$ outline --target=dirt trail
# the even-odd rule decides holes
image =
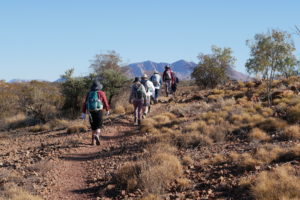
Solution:
[[[92,199],[96,199],[95,195],[97,192],[97,188],[89,187],[89,182],[93,181],[93,174],[95,170],[92,162],[96,159],[101,162],[103,153],[108,152],[111,147],[118,145],[118,142],[128,135],[128,133],[135,129],[132,125],[129,118],[125,116],[115,119],[112,123],[109,119],[106,123],[106,127],[101,131],[101,146],[90,146],[91,132],[85,133],[85,137],[84,144],[68,153],[62,154],[57,162],[49,179],[50,185],[44,195],[44,199],[59,200],[65,199],[69,200]]]

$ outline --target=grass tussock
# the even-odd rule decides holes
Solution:
[[[279,167],[272,171],[268,172],[264,171],[259,174],[255,182],[255,185],[251,187],[251,190],[256,199],[261,200],[271,200],[294,199],[300,199],[300,179],[299,174],[297,174],[295,169],[289,165]]]
[[[282,133],[281,131],[281,136],[285,139],[300,139],[300,126],[298,125],[292,125],[287,127],[286,127]]]
[[[29,192],[23,189],[22,188],[15,185],[9,184],[4,184],[1,189],[1,194],[0,199],[2,195],[3,197],[3,199],[16,200],[42,200],[42,198],[38,196],[30,194]]]
[[[29,128],[29,131],[32,132],[38,132],[49,131],[50,130],[50,126],[47,124],[44,124],[40,125],[36,125]]]
[[[177,190],[182,192],[183,191],[192,187],[192,183],[189,179],[185,178],[178,178],[177,180],[176,178]]]
[[[73,123],[69,124],[69,126],[67,128],[67,133],[70,134],[85,132],[89,129],[88,128],[87,124],[83,121],[74,121]]]
[[[287,117],[289,121],[295,123],[300,122],[300,103],[298,104],[293,106],[289,108],[288,109],[287,113]]]
[[[125,107],[121,105],[118,105],[113,109],[114,113],[119,114],[125,114],[126,112],[126,111]]]
[[[189,166],[193,164],[194,162],[194,160],[189,156],[183,156],[182,159],[182,164],[185,166]]]
[[[267,141],[269,141],[271,138],[266,132],[258,128],[254,128],[250,131],[249,136],[250,140]]]
[[[153,194],[159,194],[163,192],[171,182],[181,177],[182,173],[183,173],[182,166],[178,158],[174,154],[175,148],[167,144],[159,143],[157,144],[151,145],[147,148],[147,152],[142,160],[138,162],[132,162],[126,163],[120,168],[116,174],[116,181],[121,187],[125,188],[129,191],[139,188],[144,190],[148,193]]]

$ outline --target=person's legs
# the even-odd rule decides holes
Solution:
[[[137,105],[138,120],[138,124],[139,126],[141,122],[141,118],[143,109],[143,103],[141,100]]]
[[[99,129],[98,128],[95,132],[94,138],[95,136],[96,145],[100,145],[100,136],[101,130]]]
[[[137,125],[138,121],[139,117],[140,119],[140,114],[138,108],[138,102],[136,101],[133,102],[134,110],[134,124]]]
[[[103,119],[103,114],[102,109],[101,111],[93,112],[90,113],[90,122],[92,130],[92,145],[95,145],[95,142],[98,145],[100,145],[100,128],[102,127]]]
[[[166,92],[167,96],[166,94],[167,98],[170,93],[171,95],[171,85],[172,81],[171,80],[167,80],[166,83]]]

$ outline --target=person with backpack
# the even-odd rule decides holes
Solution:
[[[158,71],[156,70],[155,70],[153,75],[150,78],[150,80],[153,84],[155,89],[154,96],[154,102],[157,103],[158,101],[158,99],[160,91],[162,84],[162,79]]]
[[[144,105],[143,112],[143,117],[144,117],[150,112],[151,106],[151,97],[154,97],[154,94],[155,88],[152,82],[148,80],[148,78],[147,74],[144,74],[141,78],[141,82],[144,86],[146,91],[146,104]]]
[[[175,80],[171,87],[173,95],[175,96],[177,89],[177,85],[179,82],[179,78],[177,77],[175,72],[172,72],[173,76]]]
[[[90,89],[90,90],[86,96],[85,100],[83,104],[82,113],[82,119],[86,119],[86,113],[88,113],[89,117],[89,119],[92,131],[92,145],[100,145],[100,135],[103,122],[103,109],[107,110],[106,111],[106,114],[109,115],[109,105],[106,97],[105,92],[102,91],[103,86],[98,80],[94,81]]]
[[[175,80],[173,74],[173,73],[170,66],[166,65],[165,67],[165,71],[163,73],[163,81],[165,82],[166,90],[166,96],[168,97],[169,94],[172,94],[172,84],[174,84]]]
[[[142,111],[144,103],[145,105],[146,99],[146,92],[145,87],[141,83],[139,77],[136,77],[131,88],[131,93],[129,99],[129,103],[134,105],[134,125],[140,125],[141,121]]]

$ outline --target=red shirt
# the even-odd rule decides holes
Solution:
[[[103,105],[103,107],[107,110],[105,111],[109,111],[109,105],[106,97],[105,92],[101,91],[98,91],[98,98],[102,101]],[[85,98],[85,100],[82,107],[82,112],[85,113],[86,113],[86,104],[88,96],[88,93]]]
[[[167,75],[166,76],[167,71],[170,71],[172,83],[175,83],[175,78],[172,70],[170,69],[166,70],[165,70],[163,74],[163,81],[166,81],[166,77]]]

